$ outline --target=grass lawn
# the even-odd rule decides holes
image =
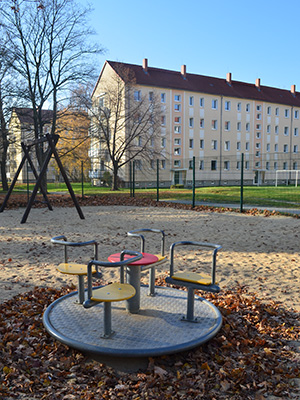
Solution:
[[[269,186],[265,187],[261,186],[245,186],[243,194],[244,204],[263,206],[291,208],[300,208],[300,187],[288,186],[278,186],[280,187]],[[203,187],[195,189],[195,200],[201,202],[208,202],[224,204],[240,204],[240,187],[225,186],[221,187]],[[181,200],[192,201],[192,189],[169,189],[159,188],[159,200]],[[130,194],[129,189],[121,189],[118,191],[112,191],[107,187],[99,187],[93,186],[89,183],[84,183],[83,191],[84,195],[119,195]],[[153,199],[157,199],[157,189],[139,189],[135,188],[135,196],[141,196]],[[68,192],[67,186],[63,183],[55,183],[57,184],[48,183],[48,191],[51,193]],[[82,183],[72,183],[73,190],[78,195],[82,194]],[[27,184],[19,185],[14,188],[14,193],[27,192]],[[29,191],[33,190],[34,185],[29,185]]]

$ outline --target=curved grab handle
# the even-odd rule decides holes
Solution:
[[[139,233],[146,232],[159,233],[162,235],[161,244],[161,255],[164,256],[165,248],[165,234],[163,230],[147,228],[141,228],[143,229],[138,229],[127,232],[127,235],[133,237],[139,237],[141,240],[141,252],[144,253],[145,251],[145,237]]]
[[[64,247],[64,253],[65,263],[69,262],[68,261],[67,247],[69,246],[74,247],[79,247],[89,245],[94,245],[94,258],[98,260],[98,244],[99,243],[94,240],[82,242],[71,242],[67,240],[66,236],[62,235],[51,238],[51,243],[54,244],[63,245]]]

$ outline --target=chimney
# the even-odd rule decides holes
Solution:
[[[291,88],[291,92],[293,95],[294,97],[296,94],[296,85],[292,85]]]
[[[226,82],[227,82],[230,87],[232,83],[232,74],[229,72],[228,71],[226,78]]]
[[[257,78],[255,84],[255,85],[260,92],[260,86],[261,88],[260,83],[260,78]]]
[[[181,68],[181,74],[184,79],[186,79],[186,65],[182,65]]]
[[[146,74],[148,73],[148,60],[149,59],[145,58],[143,60],[143,69]]]

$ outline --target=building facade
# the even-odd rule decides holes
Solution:
[[[159,160],[160,179],[166,186],[177,183],[187,185],[192,181],[193,157],[195,161],[196,181],[198,185],[225,184],[235,184],[240,180],[242,155],[244,153],[244,179],[247,184],[274,183],[277,171],[295,171],[300,169],[299,151],[300,147],[300,95],[293,84],[290,91],[261,85],[260,78],[253,84],[233,80],[230,72],[224,79],[187,73],[186,66],[182,66],[180,72],[148,67],[148,60],[144,58],[142,66],[106,61],[94,90],[92,98],[95,103],[103,94],[102,83],[106,76],[123,78],[124,70],[129,70],[134,78],[135,90],[132,101],[137,101],[141,95],[150,97],[154,94],[159,99],[161,107],[160,145],[162,155]],[[105,171],[108,160],[102,157],[104,153],[100,143],[92,140],[90,154],[92,167],[90,177],[102,176],[97,171]],[[136,160],[138,166],[135,180],[143,186],[151,185],[155,179],[155,170],[151,175],[151,169],[155,169],[154,159],[148,164]],[[126,183],[129,179],[129,170],[127,166],[122,173]],[[291,180],[296,176],[289,172]]]

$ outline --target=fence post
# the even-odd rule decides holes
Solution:
[[[159,161],[157,158],[157,164],[156,162],[157,166],[156,164],[157,172],[157,196],[156,200],[158,203],[159,199]]]
[[[27,204],[29,201],[29,197],[30,199],[29,192],[29,178],[28,161],[27,159],[26,166],[26,172],[27,188]]]
[[[135,197],[135,160],[133,161],[132,176],[132,197]]]
[[[130,160],[129,165],[129,185],[130,193],[130,197],[132,197],[132,163]]]
[[[83,166],[83,161],[81,161],[81,176],[82,192],[82,200],[84,197],[84,181]]]
[[[240,211],[242,214],[243,210],[243,187],[244,181],[243,183],[244,175],[244,153],[242,153],[241,156],[241,177],[240,194]]]
[[[195,156],[193,156],[193,173],[192,177],[193,175],[192,191],[192,208],[196,207],[195,206]]]

